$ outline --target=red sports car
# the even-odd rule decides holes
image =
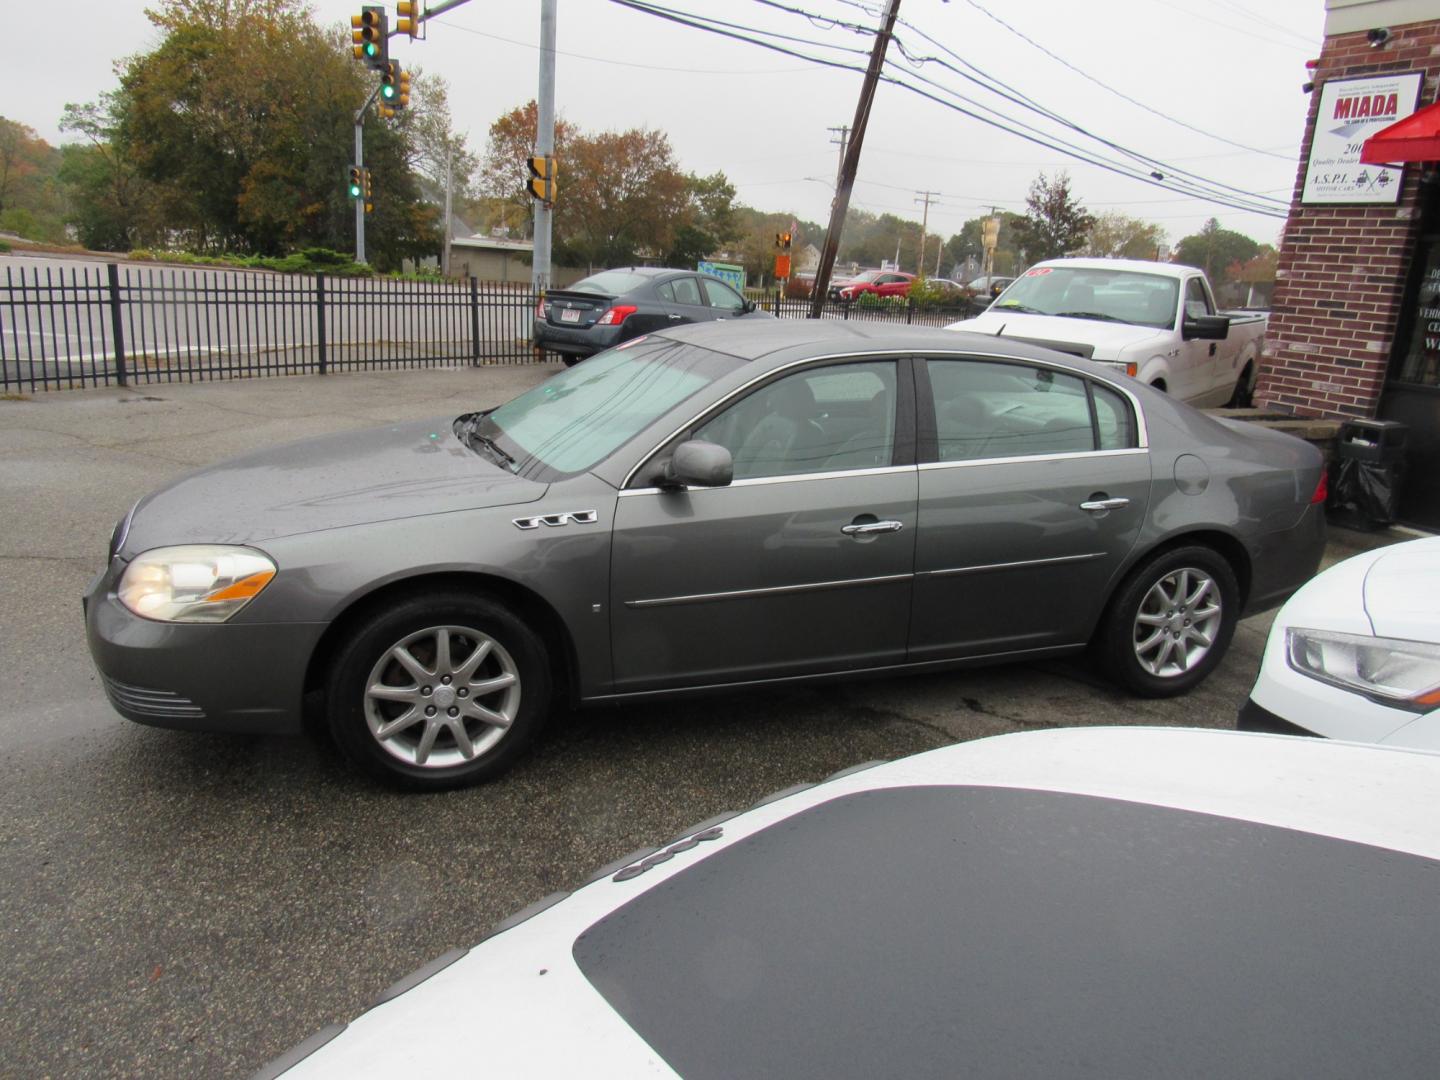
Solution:
[[[851,279],[835,283],[829,291],[830,298],[836,300],[853,300],[865,293],[872,293],[882,296],[905,296],[916,277],[912,274],[896,271],[867,270]]]

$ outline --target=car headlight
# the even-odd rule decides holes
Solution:
[[[216,623],[226,621],[263,590],[274,577],[277,567],[265,554],[251,548],[215,545],[191,545],[151,549],[136,557],[123,572],[117,590],[117,597],[128,610],[145,618],[173,622]]]
[[[1440,705],[1440,645],[1404,640],[1289,627],[1286,632],[1286,653],[1289,666],[1301,674],[1336,687],[1362,695],[1377,703],[1418,713],[1430,711]]]

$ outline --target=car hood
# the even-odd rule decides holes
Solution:
[[[991,308],[975,318],[952,324],[946,328],[1021,339],[1037,343],[1051,342],[1089,345],[1094,348],[1093,360],[1111,359],[1122,350],[1165,335],[1154,327],[1074,318],[1030,315]]]
[[[201,469],[146,497],[134,511],[122,556],[160,546],[190,543],[256,543],[282,536],[395,519],[533,501],[544,492],[547,486],[517,477],[463,445],[453,432],[451,417],[323,436],[257,452]]]
[[[1365,577],[1363,593],[1365,609],[1378,636],[1429,642],[1440,642],[1440,536],[1408,542],[1384,549],[1373,563]]]

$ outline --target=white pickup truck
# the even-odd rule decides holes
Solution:
[[[1197,407],[1250,404],[1268,316],[1257,312],[1219,312],[1203,271],[1190,266],[1130,260],[1068,258],[1041,262],[1020,275],[980,316],[952,324],[948,328],[1015,338],[1110,365]]]

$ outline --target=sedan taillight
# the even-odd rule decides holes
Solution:
[[[1322,466],[1318,482],[1310,500],[1311,505],[1326,503],[1328,494],[1328,477],[1327,470]]]
[[[638,310],[636,306],[630,305],[616,305],[605,311],[596,324],[606,326],[620,325],[632,314]]]
[[[536,318],[543,320],[547,318],[549,305],[542,296],[538,301],[535,313]]]

